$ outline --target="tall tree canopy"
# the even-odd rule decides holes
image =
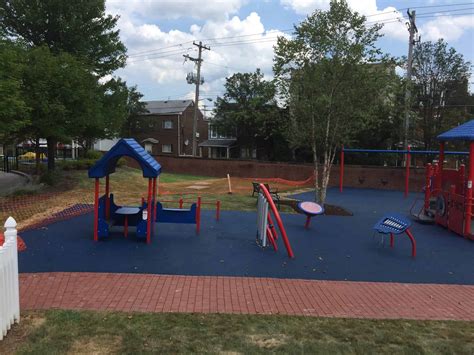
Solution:
[[[415,91],[414,104],[419,107],[420,122],[419,126],[425,147],[428,151],[435,146],[435,136],[463,120],[463,113],[450,104],[454,102],[461,96],[468,97],[467,85],[470,74],[470,63],[465,61],[462,54],[458,53],[442,39],[435,42],[423,42],[415,47],[413,65],[413,83]]]
[[[377,109],[391,100],[388,83],[390,78],[394,73],[394,67],[375,45],[380,35],[380,24],[369,27],[365,24],[366,18],[351,10],[346,1],[331,0],[329,11],[316,11],[295,27],[292,39],[279,37],[275,50],[274,69],[280,93],[289,106],[291,120],[288,137],[294,147],[308,147],[312,150],[315,175],[316,200],[324,204],[332,165],[338,148],[343,144],[347,144],[362,129],[370,124],[377,116]]]
[[[54,169],[54,156],[56,142],[75,138],[89,141],[118,133],[125,119],[128,94],[126,84],[120,80],[111,80],[105,84],[101,84],[100,79],[125,65],[126,49],[119,37],[119,32],[116,28],[118,17],[105,14],[105,0],[81,0],[77,1],[47,0],[30,1],[24,0],[0,0],[0,32],[11,41],[24,44],[24,56],[27,63],[22,78],[24,89],[22,96],[30,111],[30,124],[23,128],[24,133],[37,140],[41,137],[48,140],[48,169]]]
[[[226,79],[225,88],[225,94],[221,97],[217,98],[215,110],[215,123],[219,129],[228,132],[233,132],[238,136],[241,143],[245,148],[254,149],[260,148],[264,146],[270,147],[264,155],[268,156],[271,145],[261,144],[272,139],[273,135],[281,131],[281,114],[276,102],[276,88],[274,82],[264,80],[264,76],[258,68],[254,73],[237,73]]]
[[[102,76],[108,74],[125,65],[126,57],[126,49],[119,36],[119,30],[115,29],[119,17],[105,14],[105,0],[79,0],[75,1],[49,0],[34,1],[28,0],[0,0],[0,30],[9,36],[20,38],[31,46],[46,46],[55,54],[66,52],[78,58],[89,66],[97,75]]]
[[[24,99],[23,90],[23,83],[22,79],[25,68],[25,62],[22,49],[4,40],[0,40],[0,132],[0,142],[4,144],[11,143],[15,136],[22,129],[29,124],[29,109]]]

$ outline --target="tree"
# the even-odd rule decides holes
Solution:
[[[48,169],[53,170],[55,166],[54,159],[57,141],[70,140],[82,121],[87,119],[97,108],[97,79],[76,59],[65,52],[54,56],[46,46],[28,50],[27,55],[26,68],[23,76],[24,88],[24,98],[27,105],[31,110],[31,122],[26,128],[28,134],[37,141],[42,137],[47,139],[48,153]]]
[[[264,80],[264,76],[258,68],[255,73],[237,73],[226,79],[225,88],[225,93],[222,97],[218,97],[216,101],[215,114],[215,124],[220,130],[228,132],[234,132],[244,147],[251,149],[256,149],[259,141],[270,141],[273,135],[281,129],[281,114],[277,105],[275,96],[276,92],[276,88],[273,82]],[[271,149],[267,149],[267,154],[271,153]]]
[[[448,48],[448,45],[442,38],[435,43],[431,42],[424,42],[415,47],[414,53],[413,70],[413,82],[416,100],[415,104],[419,106],[420,123],[419,127],[422,133],[422,138],[426,149],[431,150],[435,143],[435,137],[443,131],[450,128],[453,124],[458,123],[462,112],[458,111],[448,110],[451,102],[459,102],[456,98],[463,97],[468,98],[467,85],[470,74],[469,69],[470,63],[465,61],[462,55],[456,52],[454,48]],[[456,121],[449,120],[449,116]],[[459,106],[451,106],[454,108]]]
[[[290,108],[291,122],[288,131],[289,140],[293,147],[310,147],[312,152],[315,178],[315,199],[324,205],[332,165],[337,151],[342,144],[348,144],[357,132],[371,124],[376,116],[376,108],[391,100],[391,96],[386,92],[388,79],[392,76],[394,64],[384,57],[375,44],[380,35],[380,24],[368,28],[365,24],[366,18],[350,10],[346,1],[331,0],[329,11],[316,11],[294,28],[294,39],[279,37],[275,51],[274,70],[280,93]]]
[[[114,100],[118,94],[110,94],[108,87],[99,85],[98,79],[125,65],[126,49],[119,37],[119,31],[115,29],[118,17],[105,14],[105,0],[83,0],[74,2],[58,0],[27,1],[23,0],[0,0],[0,33],[25,44],[30,51],[29,58],[33,59],[37,56],[38,62],[32,62],[25,79],[28,83],[30,90],[24,91],[32,108],[32,122],[30,134],[38,138],[38,134],[48,140],[48,169],[54,169],[54,147],[58,139],[77,136],[81,134],[78,130],[93,132],[96,136],[88,136],[89,140],[110,134],[106,129],[111,127],[114,117],[104,115],[103,108],[119,100]],[[41,69],[46,70],[43,78]],[[97,131],[101,127],[104,131]]]
[[[29,123],[29,109],[25,102],[22,90],[22,78],[25,67],[24,51],[21,47],[17,46],[10,42],[0,39],[0,136],[0,142],[3,144],[11,143],[19,132]]]
[[[122,136],[126,136],[131,137],[134,131],[135,133],[140,125],[141,115],[147,112],[146,106],[145,102],[140,101],[143,96],[136,88],[138,87],[134,86],[128,89],[127,108],[127,117],[125,122],[122,128]]]
[[[91,68],[99,76],[104,76],[125,65],[126,57],[126,49],[119,37],[119,30],[115,29],[119,16],[105,15],[105,0],[86,0],[74,1],[52,0],[31,1],[25,0],[0,0],[0,31],[11,37],[23,39],[30,47],[46,46],[56,55],[62,52],[66,52],[74,56]]]

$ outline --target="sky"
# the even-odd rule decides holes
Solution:
[[[196,70],[193,62],[184,60],[184,54],[197,58],[197,48],[192,41],[201,41],[211,49],[204,50],[201,72],[205,82],[201,87],[200,104],[211,110],[215,97],[223,95],[225,79],[237,72],[253,72],[259,67],[267,79],[272,79],[273,47],[278,36],[291,36],[292,29],[316,9],[326,10],[329,6],[329,0],[106,0],[107,13],[120,16],[118,23],[121,38],[128,50],[127,66],[113,74],[124,78],[129,86],[136,86],[144,96],[142,100],[193,99],[195,87],[186,82],[186,74]],[[470,62],[474,63],[474,0],[347,0],[351,8],[367,17],[367,24],[383,23],[382,36],[378,44],[384,52],[397,57],[408,54],[407,7],[416,11],[416,23],[422,41],[434,41],[443,38]],[[474,86],[472,76],[469,87],[472,93]]]

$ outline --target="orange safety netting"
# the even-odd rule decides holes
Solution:
[[[17,236],[17,248],[19,252],[26,250],[26,245],[23,240],[20,236]],[[3,234],[0,234],[0,246],[3,246],[4,242],[5,239]]]
[[[288,180],[280,178],[246,178],[246,180],[250,180],[258,182],[260,181],[265,182],[269,182],[278,183],[291,186],[301,186],[308,185],[314,183],[314,175],[311,176],[305,180],[299,181]]]

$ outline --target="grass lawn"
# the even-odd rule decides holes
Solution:
[[[125,313],[50,310],[24,313],[20,326],[16,325],[0,344],[0,353],[30,353],[39,354],[72,353],[94,354],[109,353],[197,353],[248,354],[273,352],[284,353],[332,354],[339,353],[377,354],[445,353],[472,354],[474,350],[474,322],[448,321],[369,320],[283,316],[208,314],[165,314]]]

